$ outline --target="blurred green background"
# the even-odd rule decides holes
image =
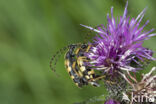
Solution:
[[[101,95],[106,92],[103,86],[99,88],[95,88],[91,86],[87,86],[82,89],[77,88],[70,78],[64,66],[63,54],[57,64],[57,73],[61,76],[57,77],[50,69],[49,66],[49,62],[52,55],[58,50],[66,45],[74,43],[83,42],[84,37],[87,33],[85,28],[80,26],[79,24],[83,24],[87,25],[94,26],[101,24],[106,24],[106,14],[111,12],[110,11],[111,6],[114,6],[114,15],[118,16],[122,15],[125,6],[126,0],[0,0],[0,104],[71,104],[77,102],[83,101],[92,97]],[[148,7],[145,17],[142,23],[143,24],[146,20],[150,20],[150,22],[146,29],[156,28],[156,11],[156,0],[129,0],[129,4],[128,8],[129,12],[129,16],[135,17],[146,7]],[[154,46],[156,43],[156,39],[154,36],[152,39],[145,41],[144,47],[145,46],[156,51],[156,47]]]

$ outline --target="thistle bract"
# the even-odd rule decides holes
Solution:
[[[141,68],[136,67],[132,67],[130,64],[133,60],[137,65],[142,66],[139,61],[143,61],[142,62],[146,59],[151,60],[156,60],[152,57],[153,51],[142,46],[143,42],[151,37],[156,35],[156,34],[151,34],[151,32],[155,29],[152,29],[148,31],[143,30],[145,26],[150,22],[148,20],[143,26],[139,26],[143,18],[146,9],[143,10],[137,17],[138,18],[133,18],[127,17],[127,11],[128,1],[127,3],[124,11],[123,16],[122,16],[116,19],[113,16],[113,6],[111,9],[111,16],[110,18],[107,14],[107,19],[108,23],[106,27],[102,25],[99,26],[95,29],[89,26],[81,25],[91,30],[96,32],[97,34],[94,39],[91,43],[92,47],[86,55],[90,60],[91,61],[87,63],[88,65],[93,67],[98,70],[103,70],[110,73],[110,74],[120,69],[122,70],[135,71],[136,71]]]
[[[126,97],[124,96],[127,96],[127,99],[125,100],[128,100],[132,102],[129,104],[132,104],[134,102],[139,102],[139,100],[142,102],[156,102],[156,77],[155,73],[156,71],[156,67],[154,67],[150,70],[151,71],[145,74],[142,74],[142,77],[140,81],[139,81],[129,73],[125,74],[127,75],[120,73],[130,86],[131,90],[125,92],[128,93],[126,94],[125,93],[123,93],[124,97],[124,100]],[[130,94],[130,96],[128,99],[128,95],[126,95],[129,94]],[[129,77],[129,78],[127,77],[128,75]],[[132,98],[134,99],[131,99]]]

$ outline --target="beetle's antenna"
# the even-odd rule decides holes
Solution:
[[[62,48],[55,53],[50,60],[50,66],[51,70],[55,72],[56,71],[55,68],[58,60],[61,55],[68,47],[67,45],[66,47]]]
[[[65,50],[69,48],[71,45],[71,44],[67,46],[66,46],[63,48],[62,48],[59,50],[51,57],[50,62],[50,67],[53,72],[57,71],[55,70],[57,62],[59,58]],[[80,43],[76,44],[74,45],[80,45],[78,44]]]

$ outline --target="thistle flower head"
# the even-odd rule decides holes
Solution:
[[[142,46],[143,42],[151,37],[156,35],[156,34],[149,34],[155,29],[152,29],[148,31],[143,30],[145,26],[150,22],[148,20],[143,26],[139,26],[144,16],[145,10],[147,9],[145,9],[135,18],[130,19],[130,17],[127,17],[127,11],[128,1],[127,3],[124,11],[123,16],[122,16],[116,19],[113,16],[113,6],[111,9],[111,16],[110,18],[107,14],[107,19],[108,23],[106,27],[103,25],[99,26],[95,29],[89,26],[81,25],[97,33],[95,37],[93,42],[91,43],[92,47],[86,55],[91,61],[87,65],[92,66],[96,69],[99,70],[104,70],[110,73],[112,73],[116,70],[121,69],[123,70],[134,71],[138,70],[138,68],[130,66],[130,64],[132,61],[141,66],[141,65],[138,60],[144,61],[144,59],[155,60],[152,56],[152,51]]]
[[[120,103],[114,100],[110,99],[108,100],[103,104],[120,104]]]

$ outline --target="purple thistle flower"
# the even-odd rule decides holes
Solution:
[[[133,60],[137,65],[143,66],[138,62],[141,61],[143,62],[146,59],[150,60],[154,60],[156,59],[152,57],[153,51],[148,49],[142,46],[143,42],[151,37],[156,35],[155,33],[151,34],[150,33],[155,29],[152,29],[148,31],[143,30],[145,26],[150,22],[148,20],[141,28],[140,24],[144,16],[146,9],[145,9],[135,18],[130,19],[130,17],[127,17],[127,11],[128,1],[127,3],[123,14],[124,15],[119,18],[115,19],[113,16],[113,6],[111,9],[111,16],[110,18],[108,13],[107,18],[108,23],[106,28],[103,24],[95,29],[89,26],[81,25],[83,26],[97,33],[98,33],[95,37],[92,43],[88,43],[92,45],[92,47],[88,53],[84,54],[91,60],[88,64],[87,62],[88,65],[93,67],[98,70],[105,70],[105,72],[109,72],[110,74],[117,70],[121,69],[122,70],[132,71],[136,71],[141,68],[138,68],[130,66],[130,64]]]
[[[114,100],[110,99],[108,100],[103,104],[120,104],[120,103]]]

